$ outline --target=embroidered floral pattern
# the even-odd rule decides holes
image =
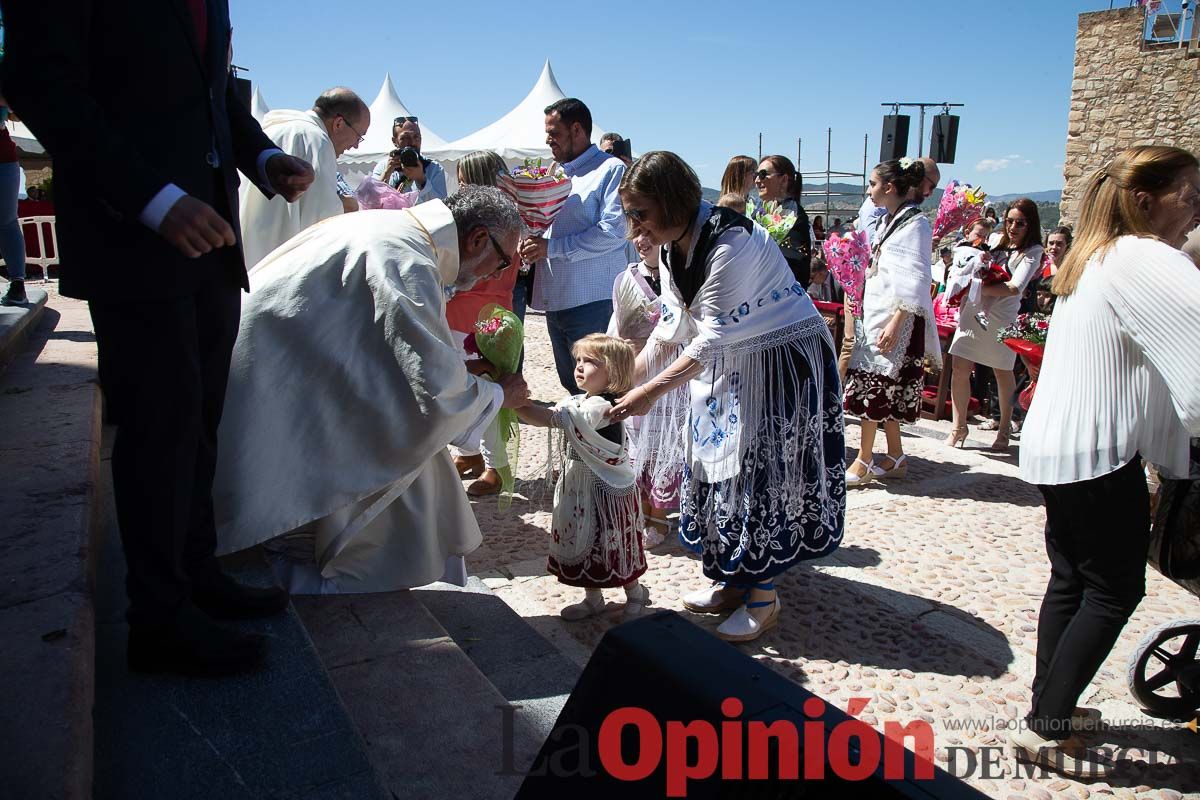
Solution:
[[[919,317],[909,317],[914,323],[900,361],[897,373],[894,377],[853,367],[847,373],[845,396],[845,410],[862,417],[877,422],[893,420],[912,424],[919,418],[924,380],[924,320]]]

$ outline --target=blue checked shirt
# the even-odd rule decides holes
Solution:
[[[628,266],[625,237],[626,225],[617,190],[625,170],[624,163],[592,146],[574,160],[561,166],[572,181],[572,187],[566,203],[556,216],[548,235],[547,260],[538,263],[534,278],[532,307],[543,311],[559,311],[610,298],[616,277]]]

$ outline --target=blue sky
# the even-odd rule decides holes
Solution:
[[[715,0],[614,0],[586,3],[500,3],[466,0],[422,5],[416,14],[394,0],[363,0],[345,5],[313,0],[231,0],[236,63],[247,67],[271,108],[305,108],[327,86],[347,84],[371,102],[388,70],[405,105],[449,141],[495,121],[525,96],[549,57],[563,91],[587,102],[598,124],[632,139],[636,151],[671,149],[691,163],[707,186],[717,186],[727,158],[740,152],[755,156],[761,130],[764,154],[779,152],[795,159],[797,136],[803,139],[802,171],[824,169],[826,128],[833,127],[833,170],[861,170],[864,134],[869,134],[868,165],[877,161],[883,101],[963,102],[956,164],[943,167],[943,175],[982,185],[993,195],[1061,188],[1077,14],[1109,8],[1107,0],[1017,0],[979,4],[958,0],[821,2],[802,0],[750,4]],[[915,155],[917,119],[914,108],[909,150]]]

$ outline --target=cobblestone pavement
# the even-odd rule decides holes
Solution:
[[[832,556],[793,569],[777,580],[784,608],[780,624],[757,641],[742,646],[743,651],[843,709],[853,696],[871,699],[860,718],[874,725],[923,719],[935,726],[938,762],[962,775],[968,771],[966,751],[1004,747],[1008,727],[1026,712],[1036,644],[1037,612],[1049,573],[1042,537],[1044,516],[1038,491],[1018,479],[1015,446],[1005,456],[984,451],[994,434],[973,429],[966,449],[954,450],[940,443],[948,424],[924,421],[905,432],[910,472],[903,483],[865,488],[851,492],[844,543]],[[1150,798],[1200,797],[1200,737],[1179,723],[1149,717],[1136,706],[1125,684],[1128,660],[1145,634],[1164,622],[1200,616],[1199,600],[1152,570],[1147,571],[1147,595],[1080,702],[1101,709],[1109,727],[1089,735],[1089,744],[1119,749],[1128,760],[1108,782],[1081,783],[1053,777],[1032,780],[1016,773],[1008,748],[985,751],[1000,758],[986,778],[978,767],[965,779],[994,798],[1032,798],[1104,796]],[[593,620],[566,624],[557,617],[558,608],[579,598],[579,590],[559,584],[544,571],[552,492],[544,484],[546,431],[525,426],[522,431],[518,497],[509,511],[499,512],[494,497],[475,502],[485,542],[468,560],[468,568],[568,656],[583,665],[606,630],[619,621],[621,590],[606,591],[610,612]],[[648,585],[654,608],[680,611],[699,626],[715,630],[722,618],[684,612],[679,597],[705,585],[698,559],[672,540],[649,554]],[[553,401],[565,394],[555,378],[543,317],[527,318],[528,355],[524,366],[534,398]],[[858,426],[847,424],[847,446],[858,448]]]

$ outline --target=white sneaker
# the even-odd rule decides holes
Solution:
[[[708,587],[695,591],[683,596],[682,603],[687,610],[698,613],[721,613],[725,611],[735,609],[743,603],[743,592],[719,582],[715,582]]]
[[[643,530],[642,535],[642,542],[644,550],[650,550],[662,544],[666,538],[666,534],[657,528],[651,525],[647,525]]]

